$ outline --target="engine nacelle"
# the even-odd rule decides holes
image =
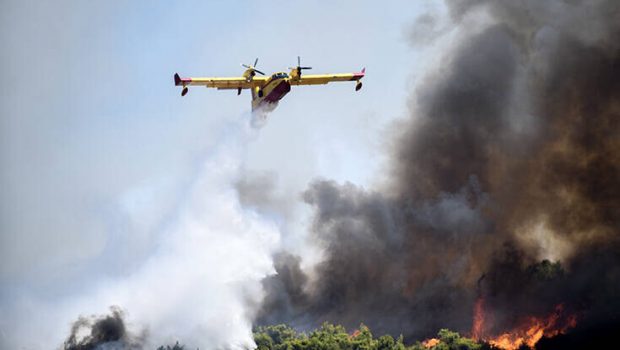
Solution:
[[[363,85],[361,81],[358,81],[355,88],[355,91],[359,91],[362,87]]]
[[[254,76],[256,75],[256,72],[252,69],[251,68],[244,71],[243,76],[246,80],[248,82],[252,81]]]

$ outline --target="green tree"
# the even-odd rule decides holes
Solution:
[[[355,333],[355,337],[351,337],[352,346],[354,350],[376,350],[375,341],[373,340],[373,336],[369,328],[365,324],[361,324],[358,331]]]
[[[254,340],[257,346],[257,350],[271,350],[274,348],[272,339],[267,333],[263,332],[255,332],[254,335]]]
[[[377,339],[376,350],[396,350],[396,343],[391,335],[383,335]]]
[[[447,329],[441,329],[438,333],[438,337],[442,343],[448,347],[436,347],[437,350],[478,350],[482,346],[472,339],[464,337],[461,337],[459,333],[451,331]]]
[[[410,346],[405,345],[402,334],[395,340],[391,335],[384,335],[375,339],[370,329],[363,323],[353,334],[348,334],[343,326],[331,324],[326,322],[319,328],[312,331],[308,334],[296,332],[293,328],[283,324],[256,328],[254,332],[254,337],[258,350],[428,350],[422,343],[417,342]],[[482,346],[470,338],[461,337],[458,333],[443,328],[438,334],[438,343],[432,347],[432,350],[482,350]],[[180,349],[160,348],[159,350],[182,350]]]
[[[310,333],[309,337],[308,350],[353,350],[352,342],[344,327],[338,325],[334,325],[326,322],[322,324],[321,328]]]

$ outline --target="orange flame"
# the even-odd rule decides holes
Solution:
[[[487,341],[491,346],[504,350],[516,350],[525,345],[526,346],[533,349],[537,342],[543,337],[551,337],[564,333],[569,329],[575,327],[577,320],[575,315],[564,316],[564,306],[561,304],[557,305],[553,313],[546,317],[527,317],[521,324],[510,331],[494,337],[484,337],[484,324],[485,316],[483,310],[483,300],[479,299],[476,303],[474,311],[474,320],[472,328],[472,335],[474,339]]]
[[[422,342],[422,344],[425,348],[429,349],[433,347],[434,347],[440,343],[440,340],[435,338],[431,338]]]
[[[474,317],[471,334],[474,339],[481,339],[483,335],[484,320],[484,311],[483,313],[484,299],[482,298],[478,298],[475,304],[474,309]]]

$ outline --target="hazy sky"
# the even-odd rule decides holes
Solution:
[[[0,307],[0,344],[15,346],[18,332],[28,332],[27,321],[37,316],[37,304],[58,310],[75,298],[87,298],[94,283],[130,276],[144,267],[169,227],[178,221],[189,192],[208,188],[194,185],[213,161],[220,152],[240,158],[235,175],[240,178],[264,177],[271,181],[271,196],[288,208],[290,217],[273,218],[279,226],[280,244],[291,247],[303,237],[304,217],[299,195],[313,178],[321,177],[368,186],[379,178],[388,129],[392,121],[404,116],[412,88],[432,56],[432,46],[412,47],[409,37],[414,20],[423,13],[439,11],[440,3],[419,1],[361,2],[355,1],[130,1],[7,1],[0,3],[0,74],[3,82],[0,97]],[[247,144],[234,152],[218,151],[237,133],[239,119],[249,118],[250,93],[193,88],[184,99],[172,81],[174,71],[186,76],[233,76],[243,73],[239,63],[249,63],[259,56],[258,68],[267,72],[284,70],[295,63],[299,54],[303,65],[314,66],[312,73],[357,71],[367,67],[363,90],[356,93],[352,82],[311,87],[295,87],[281,102],[264,127],[241,140]],[[24,348],[37,348],[41,341],[63,339],[65,333],[34,340]],[[41,329],[65,332],[69,324],[62,324]],[[79,311],[88,315],[100,309]]]

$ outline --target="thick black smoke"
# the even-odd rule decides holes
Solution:
[[[111,307],[111,315],[102,316],[98,317],[94,316],[88,317],[81,316],[72,325],[70,334],[64,345],[64,350],[138,350],[143,349],[144,335],[139,337],[129,333],[124,322],[122,310],[116,307]]]
[[[381,332],[417,337],[429,336],[446,327],[467,332],[471,327],[474,301],[482,295],[495,316],[494,331],[511,325],[525,315],[550,313],[558,302],[581,316],[581,324],[600,325],[618,321],[620,286],[620,12],[620,1],[468,1],[449,2],[450,15],[458,31],[456,47],[446,53],[436,73],[428,75],[411,99],[411,116],[395,132],[392,165],[385,188],[366,190],[352,185],[317,179],[304,194],[304,200],[316,210],[311,235],[324,250],[325,258],[311,273],[301,271],[299,258],[281,253],[276,264],[278,274],[264,281],[268,293],[257,323],[287,322],[303,330],[329,320],[352,328],[362,322]],[[561,265],[540,261],[561,259]]]

